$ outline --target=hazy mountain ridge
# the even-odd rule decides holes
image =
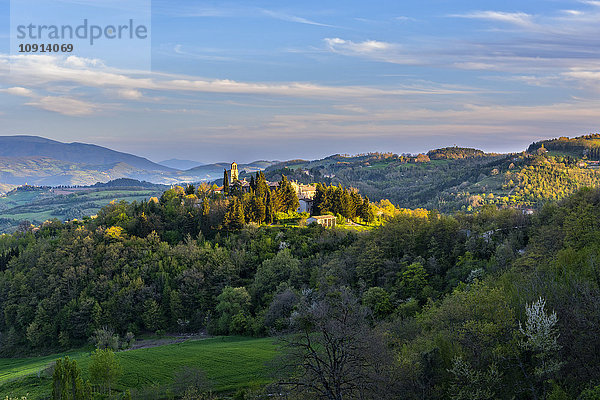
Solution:
[[[224,169],[230,169],[230,163],[218,163],[206,165],[198,165],[193,161],[188,161],[196,166],[185,171],[155,163],[142,157],[116,151],[96,145],[79,143],[65,143],[34,136],[0,136],[0,185],[0,193],[5,193],[16,185],[59,186],[86,186],[122,178],[127,178],[159,184],[174,184],[184,182],[197,182],[222,178]],[[257,161],[249,164],[239,164],[240,171],[251,173],[265,168],[275,163],[270,161]],[[186,162],[186,160],[174,160],[177,161]]]
[[[63,161],[81,164],[104,165],[122,162],[130,165],[133,167],[150,171],[173,171],[173,169],[153,162],[145,158],[126,153],[120,152],[96,145],[75,142],[73,143],[64,143],[36,136],[0,136],[0,157],[45,157]]]
[[[241,178],[246,178],[260,170],[264,170],[269,180],[278,181],[283,173],[290,179],[305,183],[319,182],[356,188],[364,195],[375,201],[387,199],[398,205],[411,208],[418,207],[434,208],[448,212],[459,209],[467,210],[489,203],[505,206],[533,207],[550,199],[559,199],[584,186],[598,186],[600,175],[593,160],[600,158],[600,135],[588,135],[570,139],[565,137],[532,143],[527,152],[508,154],[486,153],[477,149],[456,146],[437,149],[421,154],[368,153],[355,155],[335,154],[318,160],[258,161],[238,165]],[[123,178],[165,185],[205,181],[220,184],[224,171],[230,168],[230,162],[201,165],[187,170],[151,171],[133,166],[126,161],[141,158],[90,145],[86,149],[98,149],[103,154],[123,155],[122,159],[109,163],[91,163],[102,156],[90,157],[90,162],[84,163],[54,159],[48,156],[33,156],[5,157],[9,152],[4,146],[0,152],[0,184],[6,186],[2,190],[6,192],[16,185],[26,184],[43,186],[76,185],[86,186]],[[17,140],[23,139],[32,153],[41,153],[45,144],[49,143],[52,150],[61,143],[33,137],[11,137],[8,141],[14,146]]]
[[[200,166],[204,165],[206,164],[201,162],[190,160],[186,160],[182,159],[172,158],[172,159],[160,161],[158,164],[171,168],[182,170],[188,170]]]

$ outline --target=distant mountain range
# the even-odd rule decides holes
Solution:
[[[158,163],[159,164],[171,168],[182,170],[188,170],[199,166],[206,165],[200,162],[190,160],[186,160],[173,158],[174,159],[165,160]]]
[[[64,143],[36,136],[0,136],[0,157],[23,158],[40,157],[53,159],[77,164],[100,165],[111,165],[123,163],[135,168],[150,171],[165,171],[170,172],[174,169],[166,166],[155,163],[145,158],[121,152],[116,151],[96,145],[80,143]]]
[[[573,138],[564,137],[533,143],[525,152],[508,154],[489,154],[473,148],[450,147],[432,150],[425,154],[414,155],[386,153],[370,153],[351,156],[338,154],[318,160],[259,161],[238,165],[241,178],[264,169],[267,180],[278,181],[282,174],[301,183],[321,182],[330,185],[356,188],[363,195],[374,201],[387,199],[402,207],[437,209],[444,212],[475,209],[485,204],[494,204],[500,206],[537,207],[546,201],[564,198],[583,186],[600,187],[600,135],[594,134]],[[0,137],[0,194],[8,192],[18,185],[57,186],[85,186],[123,178],[165,185],[203,181],[221,183],[224,169],[230,169],[230,162],[200,165],[184,170],[154,163],[147,159],[97,146],[77,143],[68,144],[30,136]],[[126,181],[119,181],[127,186],[132,184]],[[177,162],[186,160],[166,160]]]
[[[223,169],[229,169],[229,163],[220,163],[205,165],[189,160],[167,160],[162,164],[153,162],[145,158],[95,145],[80,143],[64,143],[36,136],[0,136],[0,193],[5,192],[16,185],[61,186],[86,186],[122,178],[127,178],[159,184],[173,184],[185,182],[215,181],[223,176]],[[258,161],[248,164],[239,164],[239,171],[249,173],[261,170],[275,163],[270,161]]]

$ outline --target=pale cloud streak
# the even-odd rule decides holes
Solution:
[[[68,116],[84,116],[93,114],[98,110],[98,106],[89,102],[66,97],[52,96],[44,96],[24,104]]]
[[[63,96],[42,96],[30,89],[18,86],[5,89],[0,89],[0,93],[5,93],[11,95],[29,98],[30,100],[23,104],[30,106],[68,116],[81,116],[90,115],[96,112],[100,108],[96,105],[89,102]]]
[[[53,84],[70,84],[76,87],[107,88],[135,91],[147,90],[178,93],[188,93],[251,94],[269,96],[279,96],[309,98],[341,98],[352,97],[361,98],[382,96],[437,95],[458,94],[472,92],[472,89],[439,86],[421,87],[414,86],[393,88],[383,88],[364,86],[329,86],[306,82],[285,82],[281,83],[259,82],[244,82],[226,79],[202,79],[195,77],[164,73],[154,73],[113,69],[105,67],[100,63],[77,60],[72,57],[65,59],[53,56],[18,56],[0,55],[0,76],[15,85],[25,85],[42,87]],[[136,95],[131,97],[141,98],[137,92],[128,92]],[[84,68],[78,66],[88,65]]]
[[[339,38],[325,38],[324,42],[328,51],[341,55],[359,57],[378,61],[401,64],[416,64],[421,63],[414,54],[409,54],[405,52],[400,44],[373,40],[367,40],[360,42],[356,42]]]
[[[336,26],[318,22],[305,18],[276,11],[263,9],[262,12],[263,14],[272,18],[284,21],[292,22],[297,23],[317,26],[334,28]]]
[[[450,16],[452,17],[474,19],[479,19],[505,23],[528,28],[534,26],[533,16],[529,14],[521,12],[511,12],[489,11],[477,11],[464,14],[455,14]]]

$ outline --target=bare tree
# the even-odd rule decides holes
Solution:
[[[382,399],[393,396],[390,374],[392,370],[393,356],[380,335],[368,325],[367,311],[346,288],[329,294],[322,299],[312,302],[309,296],[305,296],[299,310],[293,318],[296,333],[282,337],[284,350],[275,367],[280,376],[278,384],[280,393],[292,397],[325,399],[330,400],[357,399]]]

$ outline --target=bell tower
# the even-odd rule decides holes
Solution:
[[[232,183],[238,180],[238,167],[236,163],[234,161],[231,165],[231,170],[230,179]]]

